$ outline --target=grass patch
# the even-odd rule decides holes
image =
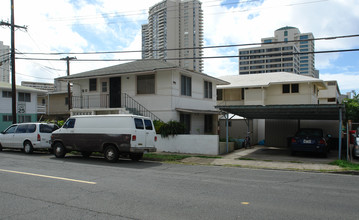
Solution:
[[[143,159],[149,160],[160,161],[179,161],[186,158],[192,157],[196,157],[210,159],[219,159],[223,157],[218,156],[213,156],[195,155],[186,155],[168,154],[160,154],[152,153],[148,153],[143,155]]]
[[[296,163],[300,164],[304,162],[298,161],[288,161],[291,163]]]
[[[143,155],[143,159],[149,160],[162,161],[176,161],[184,159],[193,156],[188,155],[184,155],[168,154],[160,154],[148,153]]]
[[[340,167],[344,168],[348,170],[359,170],[359,164],[355,164],[344,160],[336,160],[336,161],[329,163],[332,165],[336,165]]]
[[[252,158],[240,157],[242,158],[236,158],[239,160],[256,160]]]

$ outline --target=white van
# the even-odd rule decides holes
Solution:
[[[57,125],[49,123],[37,123],[24,123],[14,124],[10,126],[6,129],[0,134],[0,152],[4,148],[11,148],[20,149],[24,151],[25,153],[29,154],[33,152],[33,150],[40,149],[50,149],[51,147],[50,142],[51,134],[54,130],[59,129]]]
[[[145,152],[156,152],[155,144],[157,138],[154,126],[152,120],[147,117],[132,115],[83,115],[81,116],[73,116],[68,119],[62,127],[53,133],[51,138],[54,155],[58,158],[64,157],[67,152],[74,151],[81,152],[84,157],[90,156],[92,152],[99,152],[103,153],[106,160],[110,162],[116,162],[121,154],[123,156],[128,156],[133,160],[140,160]]]

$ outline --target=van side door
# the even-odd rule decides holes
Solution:
[[[146,145],[146,133],[144,124],[143,119],[139,118],[134,118],[134,120],[136,131],[136,138],[135,147],[145,147]]]
[[[27,132],[29,124],[19,124],[17,127],[17,128],[13,137],[13,146],[11,147],[18,148],[23,148],[23,146],[24,140],[28,139],[28,135]]]
[[[155,147],[155,138],[156,134],[152,121],[148,119],[144,119],[145,127],[146,132],[145,133],[146,137],[145,135],[146,141],[145,139],[146,145],[146,147]]]

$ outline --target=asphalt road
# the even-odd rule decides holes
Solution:
[[[26,155],[20,152],[2,151],[0,155],[0,219],[115,219],[300,219],[358,219],[359,191],[359,176],[302,172],[249,169],[234,167],[210,166],[196,166],[176,164],[165,164],[154,162],[133,162],[129,160],[121,160],[114,164],[109,164],[101,158],[95,158],[67,157],[63,159],[57,159],[48,154],[40,154]]]

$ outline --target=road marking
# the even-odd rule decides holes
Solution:
[[[249,202],[241,202],[242,205],[249,205]]]
[[[10,173],[12,173],[26,175],[40,177],[54,179],[68,181],[81,183],[92,184],[96,184],[98,183],[94,182],[79,180],[66,178],[53,176],[44,175],[31,173],[16,171],[0,169],[0,171]]]

